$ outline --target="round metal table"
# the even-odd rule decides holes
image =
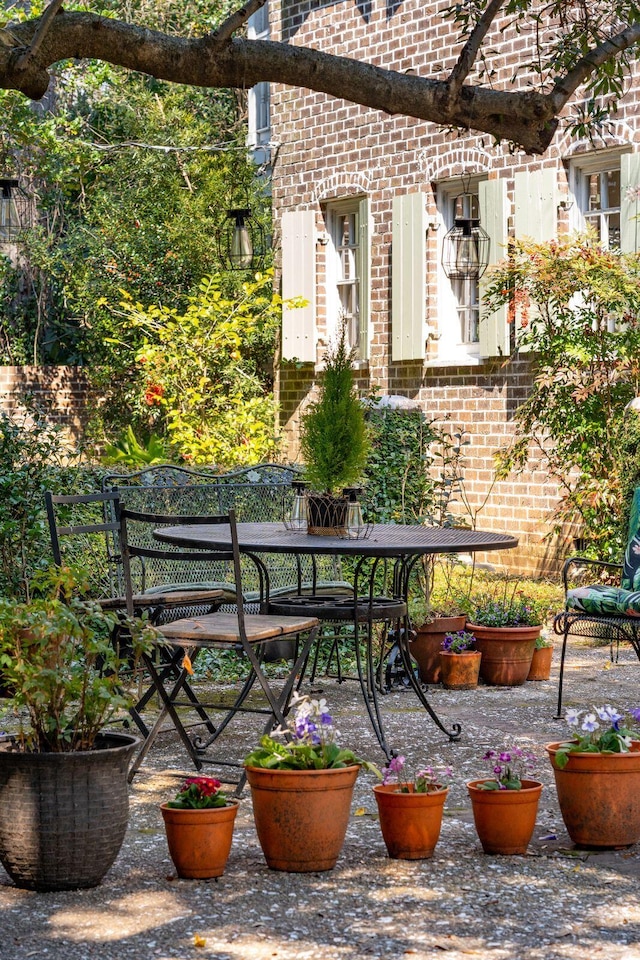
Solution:
[[[428,701],[423,688],[415,676],[409,650],[410,623],[407,611],[407,599],[411,571],[421,556],[434,554],[471,553],[515,548],[519,541],[512,535],[460,528],[446,528],[411,525],[375,524],[366,538],[354,539],[331,536],[318,536],[288,529],[283,523],[253,523],[237,523],[238,542],[241,552],[252,554],[266,553],[349,556],[355,559],[353,600],[340,599],[335,611],[329,609],[326,597],[322,602],[324,619],[336,618],[353,622],[355,635],[354,639],[359,681],[372,727],[387,758],[393,754],[386,741],[377,693],[371,637],[373,621],[380,618],[375,615],[375,604],[386,601],[397,624],[395,632],[407,675],[418,698],[438,727],[453,741],[461,735],[461,725],[457,723],[447,730]],[[158,540],[189,548],[227,549],[231,546],[229,525],[192,524],[158,528],[153,534]],[[384,560],[393,560],[393,597],[381,598],[375,595],[374,580],[378,563]],[[307,614],[319,598],[301,596],[271,603],[269,609],[285,612],[284,606],[289,604],[298,614],[303,603]],[[363,621],[368,621],[366,665],[362,666],[358,630]],[[368,591],[360,593],[358,587],[365,568],[368,573]]]

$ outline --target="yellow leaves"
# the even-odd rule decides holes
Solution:
[[[193,669],[191,660],[189,656],[185,652],[182,662],[182,667],[191,677],[194,673]]]
[[[205,948],[207,940],[199,934],[195,933],[193,937],[193,943],[194,947],[199,948]]]

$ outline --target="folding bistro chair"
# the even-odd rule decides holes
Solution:
[[[119,507],[123,569],[128,608],[133,609],[134,600],[131,577],[131,561],[136,557],[158,559],[169,553],[173,562],[209,562],[219,571],[223,568],[225,581],[235,583],[235,609],[184,618],[159,626],[158,643],[171,651],[172,663],[178,672],[177,679],[157,669],[153,653],[142,654],[152,681],[152,687],[163,705],[160,714],[130,769],[130,782],[148,753],[168,716],[196,769],[202,769],[203,763],[212,763],[223,768],[242,766],[238,761],[208,756],[207,751],[217,740],[237,713],[264,714],[267,718],[262,732],[268,733],[275,725],[284,723],[294,685],[318,633],[319,623],[315,616],[275,616],[245,613],[240,556],[234,511],[218,516],[182,516],[143,513]],[[192,684],[193,665],[203,650],[213,648],[234,649],[248,662],[248,673],[232,703],[221,701],[204,702],[197,695]],[[183,549],[158,543],[157,547],[139,546],[140,539],[130,533],[137,524],[156,528],[192,524],[216,526],[227,524],[230,530],[231,547],[224,549]],[[296,644],[296,654],[279,692],[275,691],[262,668],[262,662],[270,644],[286,638],[299,639],[302,633],[307,637]],[[183,707],[196,712],[199,730],[204,725],[204,737],[197,732],[191,737],[178,709]],[[255,564],[263,590],[268,596],[268,572],[257,556],[245,555]],[[248,702],[249,695],[256,682],[261,689],[265,703],[258,706]],[[236,795],[242,790],[245,778],[243,771],[236,783]],[[211,717],[219,712],[223,716],[216,723]]]

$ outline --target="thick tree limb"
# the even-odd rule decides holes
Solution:
[[[51,0],[51,2],[42,15],[39,20],[38,25],[29,46],[19,59],[17,63],[18,69],[23,69],[31,58],[32,60],[37,54],[52,21],[61,7],[64,0]]]
[[[179,38],[85,12],[59,12],[40,35],[38,50],[24,57],[38,32],[38,19],[14,25],[6,30],[15,46],[0,44],[0,88],[17,90],[34,100],[43,97],[49,84],[48,67],[62,60],[90,58],[102,60],[167,81],[211,88],[246,88],[264,80],[316,90],[391,114],[402,114],[441,125],[474,130],[516,143],[529,153],[543,153],[555,135],[558,113],[574,89],[607,57],[604,45],[582,60],[580,66],[558,82],[550,94],[527,90],[499,90],[462,83],[477,54],[482,32],[499,10],[499,0],[490,0],[485,19],[475,28],[453,74],[454,96],[450,82],[390,71],[358,60],[332,55],[313,49],[264,40],[229,39],[234,29],[263,4],[258,0],[248,0],[247,6],[224,23],[220,30],[198,39]],[[616,54],[637,42],[639,27],[631,27],[609,43]]]
[[[555,84],[551,95],[555,111],[559,112],[577,90],[597,68],[607,61],[614,58],[640,41],[640,23],[629,26],[614,37],[608,39],[584,56],[565,76],[558,79]]]

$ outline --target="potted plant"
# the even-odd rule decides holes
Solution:
[[[541,633],[536,639],[535,645],[530,668],[527,676],[527,680],[534,681],[541,681],[550,679],[551,666],[553,655],[553,642]]]
[[[544,605],[507,583],[501,592],[477,595],[471,598],[467,606],[467,619],[466,628],[476,636],[476,647],[482,654],[480,676],[487,684],[513,686],[523,684],[528,677],[536,641],[541,632],[545,616]]]
[[[221,783],[218,779],[200,776],[185,779],[175,798],[161,805],[161,810],[170,854],[179,877],[205,879],[217,877],[223,874],[231,848],[234,824],[239,804],[238,800],[226,796],[221,790]]]
[[[96,886],[115,860],[125,835],[128,817],[127,775],[129,762],[139,740],[129,734],[104,731],[106,723],[131,703],[123,693],[118,675],[122,664],[112,644],[113,631],[125,625],[93,603],[70,595],[87,587],[75,572],[62,568],[48,576],[44,595],[27,602],[0,600],[0,679],[13,693],[4,705],[4,727],[16,730],[0,737],[0,861],[17,886],[38,890],[60,890]],[[136,649],[145,642],[147,628],[142,622],[128,623]]]
[[[410,651],[418,666],[419,676],[423,683],[438,683],[441,679],[440,651],[446,634],[464,630],[466,621],[465,600],[473,582],[473,570],[470,576],[459,576],[462,564],[453,557],[440,558],[433,556],[425,558],[418,575],[418,594],[410,599],[410,614],[415,636],[411,644]]]
[[[268,865],[271,869],[296,872],[313,872],[329,870],[334,867],[344,842],[355,781],[361,767],[377,772],[375,766],[356,756],[354,752],[337,744],[335,728],[325,700],[315,700],[295,694],[292,702],[293,714],[287,729],[281,732],[288,739],[281,741],[266,735],[262,737],[259,747],[250,753],[244,761],[252,796],[254,817],[259,840]]]
[[[487,751],[483,758],[490,766],[491,776],[467,782],[467,789],[471,800],[475,826],[484,852],[488,854],[525,854],[534,829],[542,786],[542,782],[524,776],[534,770],[536,757],[517,746],[509,749]]]
[[[447,633],[444,638],[440,652],[441,678],[444,687],[448,689],[472,689],[477,686],[481,662],[482,654],[475,649],[476,642],[474,634],[464,630],[453,633]]]
[[[302,417],[300,439],[302,455],[305,462],[305,476],[312,489],[308,495],[308,532],[317,535],[344,535],[346,531],[347,508],[348,500],[343,490],[357,486],[365,469],[369,445],[369,438],[364,409],[355,388],[352,364],[356,351],[347,349],[346,328],[343,324],[336,344],[327,349],[324,356],[325,368],[321,376],[319,396]]]
[[[420,769],[410,780],[403,776],[405,765],[405,756],[397,756],[392,758],[382,772],[384,780],[373,788],[379,815],[380,826],[389,857],[396,859],[425,859],[431,857],[440,835],[444,805],[449,789],[442,782],[452,774],[449,768],[437,772],[431,766]]]
[[[553,767],[557,794],[563,820],[572,841],[580,846],[595,847],[618,847],[630,845],[640,840],[640,740],[633,721],[640,721],[640,707],[630,710],[632,721],[627,723],[623,713],[609,705],[583,711],[572,709],[566,711],[566,720],[572,732],[571,740],[547,744],[546,748]]]

